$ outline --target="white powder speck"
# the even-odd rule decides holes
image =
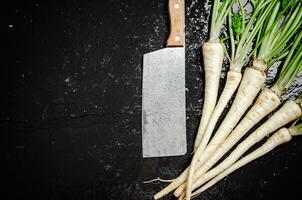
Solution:
[[[111,165],[107,164],[105,165],[104,166],[105,170],[107,171],[111,169],[113,167]]]

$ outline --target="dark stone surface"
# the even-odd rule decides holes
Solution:
[[[9,194],[8,199],[27,199],[31,198],[52,199],[151,199],[154,193],[165,185],[160,183],[142,184],[142,180],[148,180],[159,176],[167,179],[176,177],[187,165],[191,158],[190,154],[180,157],[141,159],[141,90],[142,54],[164,47],[167,34],[167,20],[166,1],[147,0],[51,1],[36,1],[11,1],[4,9],[1,28],[4,50],[1,78],[3,88],[0,120],[1,134],[2,163],[5,167],[1,175],[4,186],[4,192]],[[234,200],[245,199],[265,199],[302,194],[300,189],[302,152],[301,137],[294,140],[240,170],[201,195],[198,199]],[[192,149],[192,144],[196,131],[202,103],[203,73],[200,56],[200,47],[207,39],[209,3],[199,0],[186,0],[186,64],[188,149]],[[173,199],[171,195],[163,199]]]

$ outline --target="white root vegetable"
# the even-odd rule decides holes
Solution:
[[[257,62],[253,62],[254,68],[247,67],[244,74],[233,103],[230,109],[213,138],[208,145],[206,149],[203,152],[202,149],[198,148],[193,157],[191,164],[189,168],[189,173],[187,183],[187,196],[188,198],[191,191],[193,175],[196,168],[198,169],[215,151],[223,142],[228,135],[236,125],[240,119],[244,114],[248,108],[252,105],[254,99],[257,95],[263,86],[265,81],[266,77],[265,73],[261,71],[256,69],[258,66],[261,67],[263,66],[258,64]]]
[[[247,63],[252,54],[254,56],[254,60],[252,68],[247,68],[244,74],[232,107],[208,146],[206,146],[212,134],[216,119],[219,117],[219,113],[222,108],[217,108],[217,113],[212,109],[211,114],[202,116],[210,117],[205,128],[205,124],[202,118],[199,130],[198,139],[201,140],[194,156],[190,167],[186,169],[183,173],[164,189],[154,196],[155,200],[159,198],[173,190],[187,180],[186,196],[187,200],[191,198],[192,182],[196,179],[195,176],[199,179],[206,176],[210,177],[217,172],[211,170],[207,173],[198,170],[207,161],[224,141],[252,103],[255,97],[263,86],[267,69],[272,63],[284,58],[288,50],[286,46],[300,26],[301,12],[301,7],[300,3],[293,3],[298,5],[297,8],[288,12],[283,12],[281,2],[277,1],[267,1],[261,0],[254,5],[254,11],[247,24],[244,22],[246,21],[244,8],[240,3],[242,30],[235,29],[234,27],[238,27],[238,18],[235,24],[235,14],[230,14],[224,11],[230,10],[233,4],[233,0],[223,1],[221,5],[217,0],[214,0],[213,9],[212,22],[211,27],[210,42],[218,42],[219,33],[224,22],[224,16],[228,14],[229,24],[231,24],[230,39],[232,50],[231,55],[226,55],[236,70],[239,74],[242,66]],[[256,48],[249,53],[254,40],[256,40]],[[226,100],[219,100],[217,105],[222,106]],[[223,98],[227,99],[230,95],[230,93],[226,92]],[[273,129],[271,126],[266,124],[267,129]],[[287,17],[283,17],[283,13],[289,13]],[[258,51],[259,43],[264,43]],[[238,145],[239,151],[245,147]],[[215,97],[217,100],[217,91],[212,90],[216,93]],[[238,154],[231,154],[235,158]],[[206,104],[206,96],[203,104]],[[196,187],[195,181],[192,187]],[[210,111],[204,111],[202,112],[210,113]],[[204,105],[204,109],[209,109]],[[202,175],[198,177],[198,172]],[[226,167],[222,164],[221,168]],[[212,117],[214,121],[211,123]],[[268,22],[265,21],[268,17]],[[227,158],[224,162],[228,161]]]
[[[199,144],[203,137],[203,133],[204,133],[208,123],[216,104],[218,92],[219,82],[221,71],[223,59],[224,52],[222,44],[218,42],[208,42],[203,45],[202,50],[203,57],[204,63],[205,81],[204,98],[202,114],[200,121],[198,130],[197,135],[195,141],[195,148]]]
[[[214,178],[206,184],[194,192],[193,193],[192,195],[195,196],[199,195],[201,193],[211,187],[219,181],[231,173],[252,161],[266,154],[271,151],[278,146],[285,143],[290,141],[292,139],[292,135],[289,129],[285,128],[282,128],[275,133],[260,147],[256,149],[256,150],[242,158],[231,166],[231,167],[227,169]],[[185,195],[184,194],[186,193],[183,193],[182,197],[179,199],[183,199]]]
[[[199,126],[197,135],[195,141],[194,147],[197,147],[202,139],[205,130],[208,122],[216,105],[218,92],[219,82],[224,54],[224,50],[223,46],[220,42],[219,35],[228,15],[232,8],[233,4],[235,0],[225,0],[221,2],[218,0],[214,0],[212,7],[211,19],[210,32],[210,37],[208,42],[203,45],[202,50],[204,62],[205,80],[204,100],[202,114]]]
[[[253,5],[253,11],[247,23],[245,17],[246,13],[243,5],[241,1],[234,1],[239,3],[240,11],[242,17],[237,18],[236,25],[236,31],[232,31],[235,25],[232,21],[233,12],[229,12],[228,15],[229,32],[231,40],[231,56],[226,52],[228,58],[230,62],[230,69],[231,73],[237,73],[237,78],[239,79],[242,67],[247,63],[249,58],[251,55],[249,51],[252,47],[252,42],[255,37],[260,30],[261,25],[272,10],[275,3],[270,1],[265,1],[261,0],[256,4]],[[210,118],[208,122],[210,124],[202,126],[201,127],[198,132],[198,139],[196,139],[194,146],[194,152],[198,151],[202,152],[206,146],[211,136],[211,134],[217,121],[225,106],[229,101],[232,95],[230,91],[224,91],[237,84],[238,85],[240,80],[234,80],[234,84],[232,81],[227,81],[223,90],[222,94],[226,94],[228,95],[221,96],[219,100],[219,107],[215,111],[215,116]],[[215,0],[214,2],[214,11],[219,12],[219,10],[215,9]],[[237,38],[235,43],[234,35]],[[264,8],[264,10],[259,16],[259,14]],[[213,12],[213,16],[215,16],[215,12]],[[238,13],[237,17],[240,16]]]
[[[182,173],[181,175],[174,179],[174,181],[172,182],[160,191],[154,195],[154,199],[156,200],[161,198],[169,193],[174,190],[185,181],[188,174],[188,168],[186,168]]]
[[[246,115],[232,132],[227,138],[224,142],[210,158],[198,170],[195,177],[199,177],[205,173],[214,165],[218,162],[221,157],[226,153],[257,123],[264,117],[277,108],[280,103],[279,97],[287,90],[295,78],[302,70],[302,66],[297,64],[300,60],[302,55],[301,50],[301,46],[297,48],[301,41],[302,35],[301,32],[295,39],[295,41],[292,46],[282,67],[282,69],[277,79],[275,84],[269,89],[263,89],[255,103]],[[175,191],[175,196],[180,195],[184,188],[185,184],[184,184]],[[301,131],[298,127],[297,130]]]
[[[195,175],[199,178],[194,182],[192,189],[194,190],[205,183],[229,167],[241,157],[248,149],[268,135],[292,121],[300,117],[302,113],[301,106],[297,103],[291,100],[289,100],[277,111],[263,124],[250,135],[242,142],[238,145],[234,151],[222,162],[214,168],[200,176],[198,170]]]
[[[202,117],[200,123],[199,129],[199,133],[196,137],[202,137],[202,133],[204,132],[204,129],[207,124],[210,117],[216,104],[217,97],[217,93],[218,89],[221,70],[223,59],[223,47],[221,43],[217,42],[208,42],[203,45],[203,55],[205,71],[205,97],[203,107]],[[188,167],[184,172],[171,183],[166,187],[154,195],[154,199],[158,199],[166,195],[175,189],[181,184],[185,181],[188,173]]]
[[[200,176],[207,171],[226,153],[248,132],[251,128],[267,115],[277,108],[280,104],[280,100],[278,96],[272,90],[268,88],[264,88],[259,95],[256,101],[249,111],[241,121],[225,140],[206,162],[198,169],[198,174],[195,175]],[[175,196],[178,197],[183,193],[186,184],[182,184],[174,193]]]
[[[229,71],[227,75],[226,84],[226,86],[220,97],[218,102],[212,115],[210,122],[212,122],[211,125],[207,125],[211,127],[213,126],[213,128],[211,131],[213,130],[216,123],[227,103],[237,88],[240,82],[242,76],[241,73],[239,73],[235,71]],[[155,199],[161,198],[163,196],[177,188],[180,185],[185,181],[188,174],[188,167],[184,172],[169,185],[161,191],[154,196]],[[205,147],[206,143],[204,146]]]
[[[251,104],[258,93],[263,86],[265,79],[265,71],[267,67],[263,60],[258,61],[254,59],[253,68],[246,68],[243,78],[233,104],[228,113],[212,140],[214,145],[208,145],[213,151],[208,154],[203,153],[206,157],[210,156],[223,141],[235,126]],[[244,16],[241,21],[240,19],[241,27],[232,32],[233,25],[231,15],[229,15],[229,24],[231,25],[230,32],[232,54],[228,57],[233,65],[237,72],[240,72],[243,65],[251,55],[248,50],[252,47],[252,41],[260,30],[266,18],[273,9],[276,2],[265,1],[261,1],[254,7],[254,11],[246,25]],[[201,143],[198,147],[195,153],[189,168],[189,173],[187,182],[186,195],[187,200],[190,199],[193,175],[197,164],[212,133],[213,126],[207,128]],[[243,16],[246,14],[243,7],[239,0],[240,9]],[[234,34],[235,32],[237,44],[235,43]],[[253,82],[254,79],[256,84],[251,84],[249,81]],[[260,11],[264,8],[268,8],[262,12]],[[250,73],[251,76],[246,76],[244,75]],[[201,161],[199,165],[203,165]],[[257,15],[261,12],[260,16]],[[246,89],[250,87],[250,90]]]
[[[195,150],[197,150],[197,148],[202,149],[199,151],[203,151],[207,145],[209,140],[211,136],[212,131],[213,131],[218,120],[224,109],[233,95],[237,88],[241,80],[242,76],[241,72],[233,71],[230,70],[227,74],[227,77],[225,87],[216,105],[211,117],[205,130],[201,130],[204,132],[202,140],[200,142],[199,147],[196,143],[194,149]]]

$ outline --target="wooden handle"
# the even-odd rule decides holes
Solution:
[[[184,0],[169,0],[168,9],[169,7],[170,27],[170,32],[169,36],[167,40],[167,47],[175,47],[179,46],[180,47],[184,46],[185,42],[185,35],[184,31],[185,21],[185,7]]]

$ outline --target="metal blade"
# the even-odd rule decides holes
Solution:
[[[186,142],[186,129],[185,96],[185,52],[184,47],[178,47],[174,48],[167,48],[153,52],[144,55],[143,68],[143,85],[142,108],[142,127],[143,157],[154,157],[169,156],[184,155],[187,149]]]

